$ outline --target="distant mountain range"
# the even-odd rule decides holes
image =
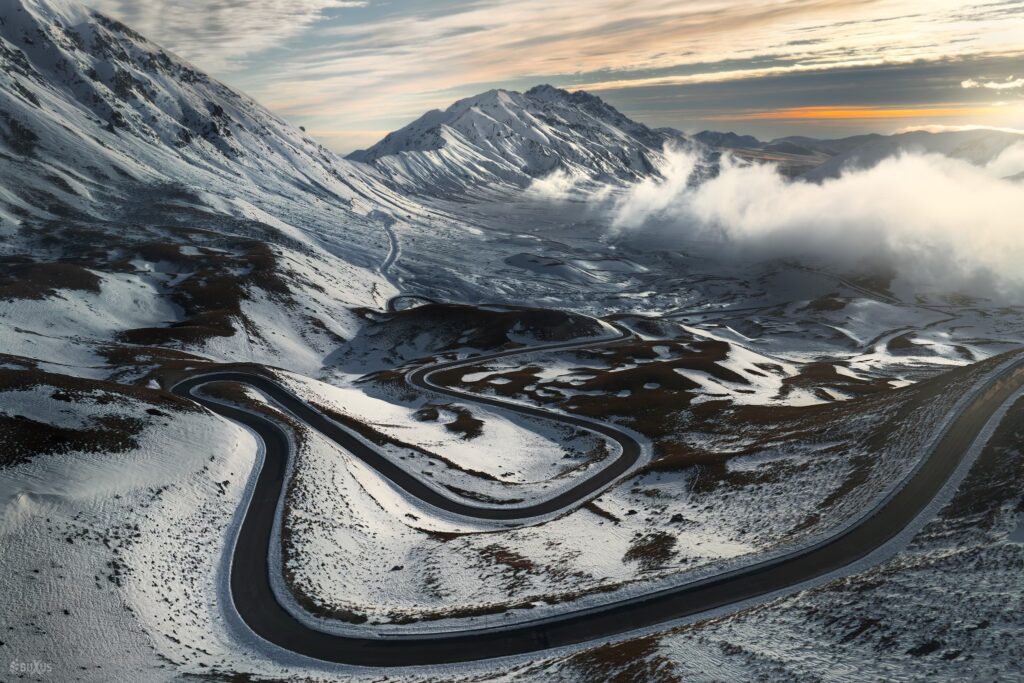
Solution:
[[[765,142],[748,135],[739,135],[730,132],[704,131],[694,135],[693,139],[707,146],[728,151],[743,158],[766,160],[775,153],[784,157],[805,157],[810,167],[797,174],[808,180],[817,180],[837,176],[845,169],[868,168],[887,158],[903,152],[936,153],[982,165],[989,162],[1009,146],[1024,140],[1024,134],[995,129],[978,128],[973,129],[937,132],[915,131],[891,135],[869,134],[836,139],[817,139],[804,136],[788,136]]]
[[[865,167],[904,151],[932,152],[983,164],[1024,136],[1011,132],[983,129],[930,133],[921,131],[892,135],[869,134],[829,140],[794,135],[764,142],[751,135],[706,130],[690,136],[672,128],[653,129],[630,119],[593,94],[541,85],[522,93],[497,89],[455,102],[446,111],[432,110],[368,148],[351,153],[347,159],[373,165],[396,190],[419,195],[477,194],[498,189],[522,189],[537,179],[557,171],[572,179],[619,185],[658,175],[666,143],[702,153],[712,166],[723,152],[751,162],[775,163],[783,174],[811,180],[837,176],[843,169]]]

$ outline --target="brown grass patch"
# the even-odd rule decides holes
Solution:
[[[623,557],[623,562],[637,562],[643,570],[654,570],[665,566],[675,555],[676,537],[669,533],[662,531],[657,531],[640,537],[633,540]]]
[[[599,506],[596,502],[592,500],[586,503],[583,508],[602,518],[617,524],[621,521],[619,517]]]
[[[567,661],[572,668],[578,671],[580,680],[614,683],[681,683],[682,679],[674,672],[674,665],[668,657],[658,654],[658,638],[654,636],[648,636],[616,643],[606,644],[571,656]]]
[[[27,462],[37,456],[74,452],[107,453],[119,453],[139,447],[135,437],[145,427],[141,419],[115,416],[97,417],[88,427],[73,429],[33,420],[20,415],[9,415],[0,413],[0,468],[8,467]]]
[[[440,411],[445,410],[456,414],[455,419],[444,424],[445,429],[453,433],[460,434],[463,440],[471,440],[481,436],[485,422],[473,416],[470,410],[464,407],[451,404],[442,404],[428,403],[414,413],[414,417],[418,420],[435,422],[441,418]]]
[[[116,453],[123,452],[139,447],[135,437],[142,431],[148,418],[142,415],[111,415],[96,417],[86,427],[68,428],[28,418],[17,413],[17,407],[13,406],[0,413],[0,467],[7,467],[26,462],[36,456],[80,451],[94,453],[103,452]],[[193,404],[168,393],[136,386],[73,377],[45,372],[26,365],[19,369],[0,368],[0,393],[45,388],[53,400],[69,404],[121,405],[132,412],[142,412],[154,417],[176,410],[197,410]],[[140,404],[151,406],[144,411],[136,411]]]
[[[871,379],[860,379],[839,373],[834,363],[824,362],[808,363],[800,367],[798,374],[783,379],[779,398],[787,396],[796,388],[803,388],[813,391],[821,398],[825,400],[833,400],[833,396],[826,391],[831,388],[856,396],[869,395],[892,390],[889,380],[881,378]]]
[[[903,353],[921,350],[921,346],[912,341],[913,333],[908,333],[892,338],[887,344],[887,350],[892,353]]]
[[[811,301],[800,310],[818,312],[833,312],[841,310],[846,307],[846,302],[830,294]]]
[[[165,327],[138,328],[120,333],[119,340],[129,343],[147,345],[164,345],[172,343],[197,344],[214,337],[230,337],[236,333],[238,323],[251,335],[259,338],[259,331],[248,320],[242,311],[241,302],[249,297],[252,288],[260,288],[287,305],[290,301],[290,288],[279,271],[275,253],[267,243],[244,239],[227,245],[233,252],[227,254],[204,250],[197,256],[183,256],[178,245],[165,243],[146,243],[136,246],[136,251],[148,259],[183,264],[187,262],[194,272],[173,288],[171,299],[184,310],[185,319]]]
[[[64,262],[36,262],[25,258],[9,257],[0,260],[0,299],[12,300],[21,299],[39,300],[51,297],[61,290],[72,290],[99,293],[101,278],[94,273],[76,264]]]

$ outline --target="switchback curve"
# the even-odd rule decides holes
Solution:
[[[953,416],[934,446],[900,488],[849,527],[809,547],[703,579],[592,608],[578,609],[548,618],[502,626],[422,634],[389,635],[368,630],[367,636],[341,635],[320,631],[299,621],[278,603],[271,585],[269,556],[277,504],[286,481],[290,444],[288,436],[277,423],[249,411],[191,395],[192,389],[203,383],[222,379],[243,382],[265,392],[268,378],[240,372],[208,373],[184,380],[173,388],[174,393],[193,398],[217,413],[250,427],[265,443],[266,455],[234,544],[229,582],[232,600],[240,617],[256,635],[287,650],[323,661],[375,667],[390,667],[443,664],[522,654],[607,637],[693,615],[788,589],[856,562],[895,537],[920,514],[939,493],[994,413],[1024,385],[1024,357],[1019,356],[983,385]],[[444,365],[420,369],[410,377],[434,391],[439,389],[428,382],[431,373],[452,367]],[[481,362],[494,356],[476,358],[461,362]]]

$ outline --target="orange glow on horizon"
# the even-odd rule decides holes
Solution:
[[[1005,108],[993,106],[948,106],[901,108],[894,108],[859,106],[833,107],[827,106],[811,106],[805,107],[784,108],[777,110],[715,116],[709,118],[732,121],[771,120],[785,121],[792,120],[866,120],[889,119],[923,119],[941,117],[959,117],[986,116],[1002,112]]]

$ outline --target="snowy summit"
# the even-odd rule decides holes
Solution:
[[[673,132],[656,131],[630,119],[594,95],[540,85],[523,93],[506,90],[492,90],[456,102],[443,111],[433,109],[403,128],[389,134],[370,148],[350,153],[349,160],[371,163],[390,181],[404,190],[429,194],[486,185],[521,187],[558,169],[576,177],[622,184],[657,175],[662,162],[665,142],[683,143],[685,138]]]

